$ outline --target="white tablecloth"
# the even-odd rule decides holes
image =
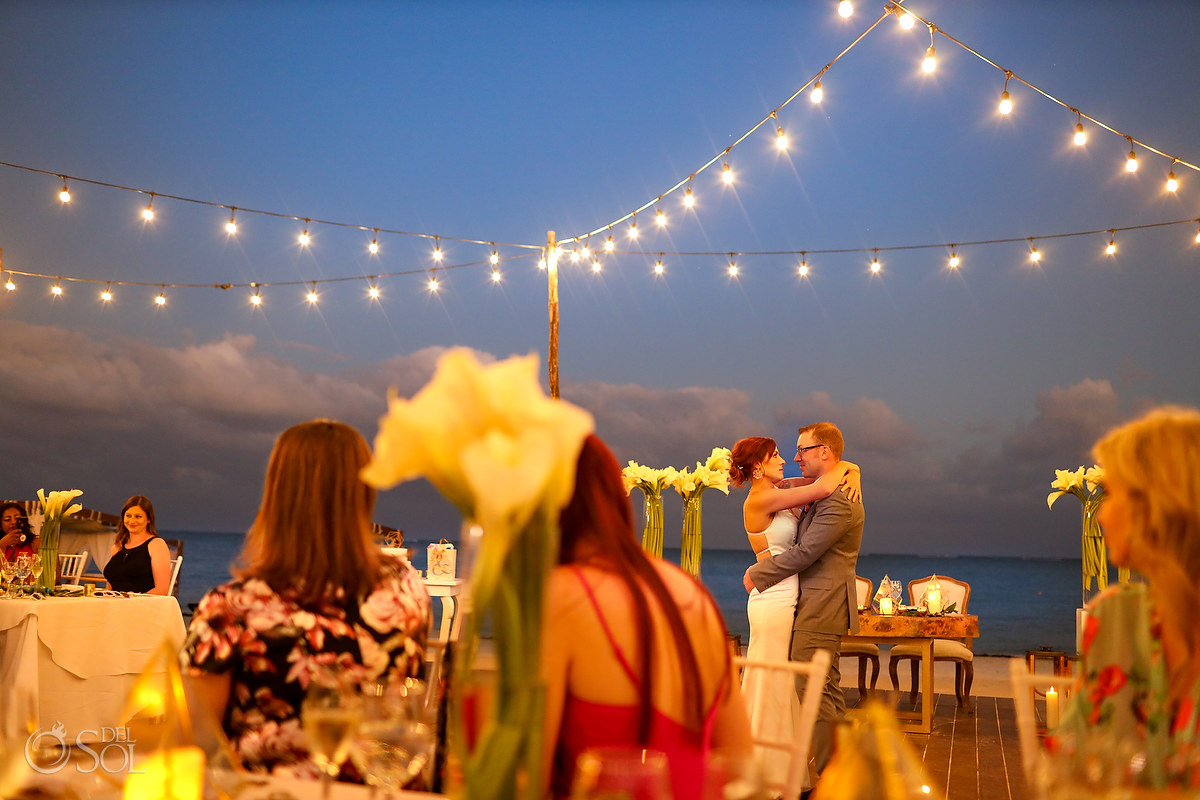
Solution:
[[[119,598],[84,597],[33,599],[0,599],[0,734],[25,737],[24,714],[30,703],[40,728],[48,731],[58,722],[65,727],[67,740],[73,742],[78,733],[85,732],[85,740],[98,740],[104,728],[122,727],[124,706],[130,689],[141,671],[166,642],[175,650],[182,644],[186,630],[176,597],[137,595]]]

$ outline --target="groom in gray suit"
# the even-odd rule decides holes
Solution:
[[[754,586],[762,591],[791,575],[799,575],[799,594],[789,657],[795,661],[810,661],[818,648],[830,651],[831,664],[814,733],[812,753],[818,775],[826,767],[832,751],[834,727],[845,712],[845,702],[840,680],[839,655],[842,634],[858,630],[857,597],[855,574],[865,517],[862,503],[851,502],[841,490],[810,505],[799,519],[797,544],[785,552],[759,561],[748,570],[744,581],[748,591]],[[840,430],[830,422],[820,422],[800,429],[795,459],[805,477],[820,478],[841,461],[844,442]],[[797,692],[803,694],[805,678],[797,679]]]

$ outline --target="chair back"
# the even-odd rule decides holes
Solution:
[[[183,555],[179,555],[172,560],[170,577],[167,594],[173,596],[177,596],[177,583],[183,559]]]
[[[86,549],[77,554],[59,554],[58,559],[58,566],[60,579],[65,584],[78,585],[81,576],[89,555]]]
[[[817,649],[811,662],[751,659],[740,657],[733,657],[733,666],[741,671],[762,670],[782,672],[792,676],[805,675],[807,679],[801,703],[799,725],[794,739],[783,741],[761,737],[758,731],[751,731],[756,747],[786,753],[789,762],[784,783],[765,782],[766,788],[779,791],[783,797],[795,797],[799,794],[807,768],[813,733],[831,661],[830,652]]]
[[[956,603],[956,614],[968,614],[968,605],[971,589],[970,584],[945,576],[936,576],[941,588],[943,607],[947,607],[952,603]],[[909,604],[916,606],[920,604],[920,600],[928,584],[933,580],[934,576],[929,576],[913,580],[908,583]]]
[[[870,606],[873,598],[873,582],[869,579],[855,575],[857,595],[857,603],[859,607]]]
[[[1041,755],[1038,740],[1038,724],[1034,702],[1034,691],[1058,686],[1059,697],[1064,705],[1072,685],[1070,676],[1031,673],[1024,659],[1014,658],[1010,661],[1010,674],[1019,742],[1025,776],[1031,791],[1036,788],[1035,778]]]

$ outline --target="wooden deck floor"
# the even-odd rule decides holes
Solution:
[[[1022,800],[1029,796],[1025,786],[1012,698],[974,697],[975,714],[958,708],[953,694],[936,694],[932,734],[906,734],[906,738],[922,759],[931,780],[944,791],[946,800]],[[858,705],[857,689],[846,689],[847,706]],[[907,694],[903,693],[898,709],[915,710],[907,704]],[[891,693],[881,693],[886,699]]]

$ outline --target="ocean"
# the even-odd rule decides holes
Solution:
[[[973,645],[977,655],[1018,655],[1041,646],[1074,653],[1076,607],[1080,604],[1081,565],[1077,559],[1031,559],[996,557],[936,557],[890,554],[864,554],[859,557],[857,573],[877,584],[884,575],[904,583],[931,574],[946,575],[972,584],[969,611],[979,617],[980,636]],[[163,536],[185,540],[184,561],[180,576],[179,598],[186,611],[188,603],[197,603],[206,590],[230,579],[229,567],[242,548],[243,534],[163,530]],[[715,598],[731,633],[741,635],[744,644],[748,640],[749,630],[742,576],[754,558],[748,550],[705,550],[700,576]],[[415,566],[424,570],[426,540],[408,540],[405,545],[416,548]],[[678,564],[679,551],[668,549],[663,557]]]

